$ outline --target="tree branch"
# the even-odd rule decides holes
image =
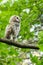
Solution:
[[[34,49],[38,49],[40,48],[36,46],[31,44],[27,45],[21,43],[20,45],[20,43],[11,41],[11,40],[0,38],[0,42],[6,43],[6,44],[15,46],[21,48],[25,48]]]

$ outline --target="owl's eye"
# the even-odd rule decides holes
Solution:
[[[17,18],[18,20],[18,17]]]

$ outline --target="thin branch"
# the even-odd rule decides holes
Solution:
[[[27,45],[21,44],[23,43],[19,44],[21,43],[10,41],[12,40],[4,39],[0,38],[0,42],[6,43],[6,44],[15,46],[21,48],[25,48],[34,49],[38,49],[40,48],[36,46],[31,44]]]

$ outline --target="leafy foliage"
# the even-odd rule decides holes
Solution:
[[[9,0],[8,1],[6,0],[6,2],[2,3],[4,1],[0,0],[0,37],[4,37],[5,28],[9,21],[10,16],[12,16],[12,15],[19,15],[21,17],[21,30],[20,30],[20,34],[19,34],[22,37],[22,41],[23,39],[29,39],[34,37],[34,32],[31,33],[30,31],[31,25],[33,25],[37,23],[37,24],[40,24],[42,22],[40,21],[40,16],[41,16],[41,14],[43,14],[43,0]],[[2,43],[0,43],[0,65],[17,65],[18,62],[20,62],[23,59],[17,58],[17,56],[19,56],[19,55],[21,52],[24,52],[24,49],[21,49],[21,50],[12,46],[12,47]],[[43,31],[40,32],[38,36],[39,37],[39,44],[43,44],[43,36],[42,35],[43,35]],[[37,60],[37,58],[36,57],[33,60],[35,62],[37,60],[36,65],[43,65],[43,62],[42,61],[43,59],[40,61],[40,60]],[[43,48],[42,48],[39,46],[41,48],[41,51]],[[27,50],[25,50],[25,53]],[[37,63],[37,62],[40,62],[40,63]],[[17,49],[15,50],[15,49]],[[42,64],[41,63],[42,62]],[[38,19],[39,19],[39,20]],[[16,57],[16,58],[15,58]],[[16,62],[15,61],[16,61]]]

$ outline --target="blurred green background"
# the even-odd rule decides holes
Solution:
[[[9,18],[13,15],[19,15],[21,19],[21,26],[19,36],[21,36],[21,38],[20,40],[23,39],[21,40],[25,39],[29,39],[34,37],[34,32],[30,32],[30,29],[32,25],[38,24],[42,24],[43,22],[41,22],[40,17],[41,19],[41,15],[43,15],[43,0],[0,0],[0,38],[4,38],[5,29],[7,24],[9,23]],[[0,42],[0,65],[18,65],[20,64],[17,62],[21,62],[23,59],[22,58],[18,58],[19,54],[23,52],[27,52],[30,50],[26,49],[20,49],[13,47],[15,46],[10,46],[6,44],[4,44]],[[43,50],[43,31],[39,31],[38,38],[39,36],[39,40],[37,44],[39,44],[40,50]],[[37,64],[38,65],[43,65],[43,64],[41,64],[42,62],[42,60],[39,61],[41,63]],[[42,19],[43,21],[43,16]],[[15,49],[16,49],[16,50],[15,51]],[[37,62],[38,63],[38,60]],[[18,63],[19,64],[17,64],[17,63]]]

